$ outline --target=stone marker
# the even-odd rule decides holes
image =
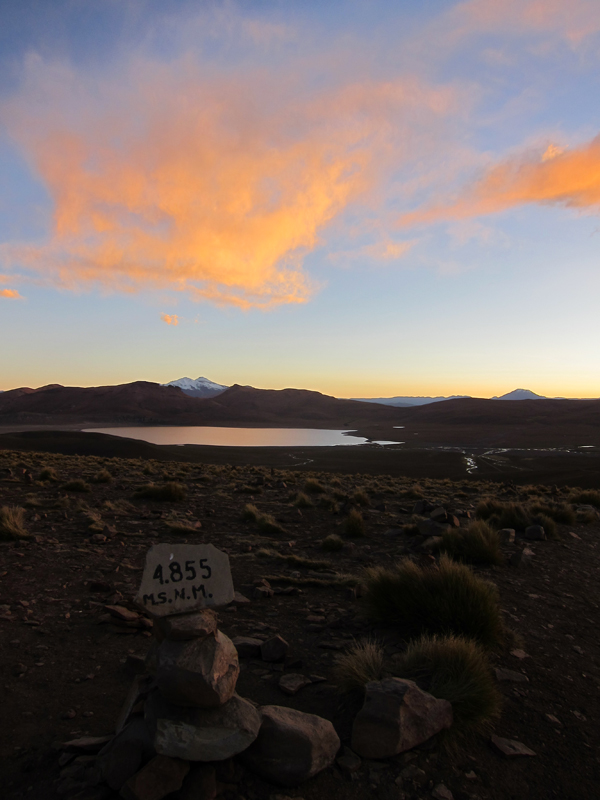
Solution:
[[[352,750],[364,758],[377,759],[388,758],[420,745],[442,730],[450,727],[453,721],[452,706],[448,701],[435,698],[422,690],[412,681],[398,678],[388,678],[381,681],[367,682],[365,701],[353,724],[351,746]]]
[[[211,545],[159,544],[152,547],[147,554],[145,567],[140,588],[136,597],[136,604],[152,615],[158,617],[183,613],[206,607],[224,606],[232,602],[235,595],[228,555]]]

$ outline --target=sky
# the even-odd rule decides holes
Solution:
[[[594,0],[388,0],[210,2],[175,0],[0,0],[0,390],[53,383],[87,386],[204,376],[221,384],[306,388],[341,397],[468,394],[488,398],[522,386],[545,396],[600,397],[600,3]]]

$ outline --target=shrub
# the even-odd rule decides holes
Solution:
[[[184,486],[175,482],[168,482],[163,485],[149,484],[142,486],[136,491],[134,496],[138,499],[145,499],[163,502],[176,502],[185,500],[186,494]]]
[[[335,552],[340,550],[343,548],[344,544],[343,540],[338,535],[334,534],[330,534],[322,540],[321,545],[322,549],[328,552]]]
[[[24,525],[24,508],[4,506],[0,510],[0,540],[7,540],[24,538],[28,538],[29,535]]]
[[[383,677],[384,667],[384,652],[382,646],[371,640],[355,643],[348,652],[339,656],[333,670],[333,676],[336,683],[345,691],[364,690],[366,683],[379,680]]]
[[[368,506],[370,501],[368,495],[365,490],[361,489],[355,491],[351,498],[351,501],[356,504],[362,506]]]
[[[407,640],[426,634],[459,635],[474,639],[486,647],[495,647],[503,641],[504,629],[499,609],[497,588],[492,584],[476,576],[467,565],[454,562],[446,556],[442,556],[437,567],[420,567],[406,558],[392,567],[377,566],[366,569],[365,580],[366,589],[365,600],[368,612],[372,618],[396,626]]]
[[[72,481],[68,482],[62,486],[62,489],[66,491],[77,492],[90,492],[90,486],[81,479],[77,479]]]
[[[113,478],[109,471],[104,469],[96,473],[92,479],[92,483],[103,484],[107,484],[112,482]]]
[[[365,524],[361,513],[355,509],[351,509],[344,523],[344,531],[347,537],[354,538],[365,536]]]
[[[325,493],[325,489],[322,484],[315,479],[306,479],[304,486],[305,493],[306,492],[313,494]]]
[[[335,499],[330,495],[321,495],[318,502],[319,507],[331,511],[336,511],[338,507]]]
[[[411,643],[397,662],[396,675],[413,680],[424,690],[439,698],[448,700],[452,704],[454,719],[453,729],[463,730],[479,727],[488,720],[499,715],[501,704],[501,697],[485,653],[477,643],[461,636],[423,636]]]
[[[300,492],[296,494],[292,504],[299,508],[303,508],[312,507],[313,504],[309,497],[303,492]]]
[[[493,564],[497,565],[503,563],[503,556],[500,549],[500,539],[498,533],[485,522],[479,520],[471,523],[466,530],[455,529],[443,534],[440,550],[446,553],[454,560],[472,564]]]
[[[58,481],[58,477],[55,470],[50,467],[46,467],[41,470],[39,477],[39,480],[43,482],[48,481]]]
[[[573,492],[569,497],[569,501],[574,504],[581,505],[591,505],[599,509],[600,509],[600,492],[592,490]]]

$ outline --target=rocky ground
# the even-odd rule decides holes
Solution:
[[[158,542],[212,543],[229,553],[235,588],[250,600],[221,610],[219,628],[230,637],[245,635],[264,640],[279,633],[291,646],[283,664],[243,658],[238,693],[259,703],[285,705],[331,719],[344,745],[349,743],[351,726],[361,700],[341,694],[331,677],[336,656],[354,642],[370,636],[384,643],[387,655],[402,652],[404,644],[393,630],[371,625],[351,580],[367,566],[389,562],[406,553],[411,540],[400,528],[411,520],[415,502],[423,498],[456,514],[463,526],[483,496],[525,502],[537,497],[573,500],[571,490],[473,481],[419,480],[382,476],[318,474],[253,466],[234,467],[0,451],[0,506],[22,506],[29,538],[0,545],[0,660],[3,724],[0,729],[1,779],[6,798],[58,798],[61,744],[76,737],[110,735],[136,668],[152,644],[151,623],[144,616],[127,621],[111,615],[105,607],[116,604],[132,609],[148,546]],[[515,798],[597,798],[600,775],[599,725],[600,647],[598,636],[600,525],[596,511],[587,511],[572,525],[558,525],[557,539],[528,543],[530,562],[475,570],[498,586],[506,622],[521,640],[493,656],[494,667],[523,674],[522,680],[499,682],[505,699],[502,716],[490,729],[449,745],[436,741],[387,761],[363,761],[354,773],[337,764],[293,790],[270,786],[235,764],[226,764],[217,776],[222,798],[257,800],[280,795],[311,800],[335,798],[428,798],[443,783],[457,800]],[[172,480],[185,487],[185,500],[168,502],[135,499],[136,489],[150,482],[160,485]],[[524,743],[536,756],[506,759],[490,746],[491,733]],[[349,539],[344,534],[344,522],[351,507],[359,508],[365,521],[365,536]],[[288,673],[305,675],[308,683],[293,696],[282,691],[279,681]],[[275,519],[276,526],[241,519],[247,503]],[[343,536],[345,544],[340,552],[324,552],[320,542],[332,532]],[[298,492],[304,492],[312,505],[294,505]],[[506,556],[523,549],[523,542],[507,547]]]

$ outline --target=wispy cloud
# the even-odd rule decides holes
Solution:
[[[454,88],[431,86],[411,76],[384,82],[369,81],[329,85],[316,89],[290,65],[278,73],[249,68],[224,74],[188,55],[167,63],[135,56],[117,78],[91,79],[65,66],[30,57],[22,90],[1,112],[12,134],[26,153],[52,198],[54,206],[52,235],[44,246],[3,246],[4,261],[32,270],[57,285],[75,289],[94,284],[115,292],[157,288],[181,291],[196,299],[246,308],[305,302],[316,288],[303,269],[304,256],[318,245],[325,227],[353,203],[379,189],[385,173],[403,163],[418,137],[419,127],[436,130],[433,120],[444,120],[455,102]]]
[[[23,299],[19,292],[17,290],[7,289],[0,289],[0,297],[12,299]]]
[[[168,325],[177,326],[179,323],[179,319],[177,315],[171,315],[163,313],[160,318]]]
[[[443,202],[438,202],[401,216],[399,224],[404,227],[450,219],[462,219],[497,213],[513,207],[529,204],[557,205],[596,212],[600,211],[600,135],[582,146],[567,150],[550,144],[543,153],[528,153],[520,157],[511,157],[489,168],[482,177],[466,187],[453,199]]]

